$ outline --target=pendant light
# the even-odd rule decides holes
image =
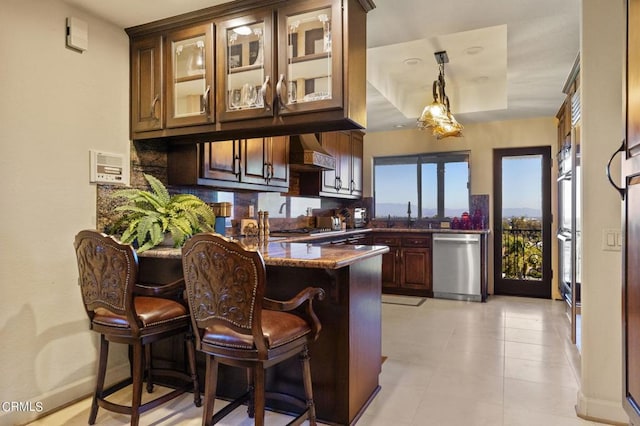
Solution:
[[[434,54],[439,67],[439,74],[437,78],[433,83],[433,102],[426,106],[418,120],[418,128],[422,130],[427,129],[431,129],[434,135],[438,139],[449,137],[461,137],[463,127],[454,117],[451,113],[449,101],[445,91],[445,79],[444,64],[449,62],[446,51],[439,51]]]

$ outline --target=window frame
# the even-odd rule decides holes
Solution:
[[[468,169],[467,181],[468,209],[471,205],[471,172],[470,151],[449,151],[433,153],[405,154],[401,155],[373,157],[372,177],[373,181],[373,218],[381,218],[377,215],[376,208],[376,166],[416,164],[417,192],[416,196],[418,201],[417,212],[417,219],[444,219],[448,217],[444,215],[445,209],[445,167],[446,163],[466,162]],[[437,216],[422,217],[422,164],[436,164],[436,170],[437,180],[436,184],[437,196]]]

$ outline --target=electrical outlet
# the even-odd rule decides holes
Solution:
[[[253,218],[255,214],[254,207],[254,205],[249,205],[248,217]]]

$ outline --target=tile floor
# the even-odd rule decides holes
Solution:
[[[358,426],[453,426],[457,425],[478,426],[598,425],[577,418],[574,411],[579,377],[579,356],[567,337],[569,332],[562,302],[545,300],[492,296],[487,303],[480,303],[430,299],[418,307],[383,303],[383,354],[387,357],[380,378],[382,389],[359,421]],[[143,414],[140,425],[166,426],[171,425],[200,425],[201,409],[193,407],[191,394]],[[31,424],[40,426],[86,425],[90,402],[86,399]],[[128,417],[100,409],[96,424],[107,426],[128,425]],[[224,420],[223,426],[252,425],[252,421],[245,417],[246,410],[240,407]],[[268,412],[266,425],[285,425],[290,417]]]

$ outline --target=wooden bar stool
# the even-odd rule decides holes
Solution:
[[[207,233],[194,236],[182,248],[183,270],[191,316],[196,337],[196,348],[206,354],[205,400],[202,424],[207,426],[215,423],[244,402],[248,402],[248,417],[255,417],[255,425],[264,426],[265,397],[272,398],[300,407],[304,411],[289,424],[300,424],[307,419],[310,425],[316,425],[316,419],[309,362],[308,343],[316,339],[322,327],[313,309],[313,298],[324,298],[324,289],[308,287],[289,301],[276,301],[264,297],[266,274],[263,258],[259,252],[245,249],[238,243],[216,234]],[[296,355],[300,357],[303,368],[303,380],[306,401],[284,394],[272,392],[265,393],[265,369]],[[218,363],[248,369],[248,392],[214,414]]]
[[[131,426],[138,425],[139,415],[192,389],[194,395],[194,405],[201,406],[200,395],[196,372],[194,347],[188,309],[178,301],[158,297],[136,296],[134,290],[138,272],[138,261],[136,253],[130,245],[123,245],[111,237],[92,230],[85,230],[78,233],[74,242],[79,272],[79,282],[86,311],[90,320],[90,328],[100,334],[100,352],[96,387],[93,397],[89,423],[94,425],[99,407],[123,414],[131,415]],[[188,354],[190,374],[173,370],[152,368],[150,357],[150,346],[152,342],[181,334],[185,336],[185,342]],[[132,353],[131,377],[104,390],[106,372],[109,342],[123,343],[130,346]],[[152,391],[152,377],[167,377],[176,379],[183,384],[171,392],[141,405],[141,399],[144,370],[143,358],[146,358],[147,376],[147,390]],[[132,402],[130,406],[110,402],[105,398],[129,384],[133,384]],[[182,286],[182,282],[175,282],[168,287]]]

